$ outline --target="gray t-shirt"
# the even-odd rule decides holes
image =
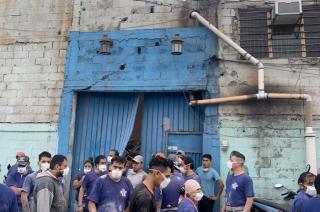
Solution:
[[[134,189],[138,184],[139,184],[143,182],[143,181],[147,175],[146,172],[142,171],[138,173],[134,172],[133,169],[129,169],[127,175],[127,177],[131,183]]]

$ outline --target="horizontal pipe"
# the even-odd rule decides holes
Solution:
[[[210,99],[200,100],[191,100],[189,103],[190,106],[199,105],[217,104],[222,103],[230,102],[234,102],[243,101],[251,99],[257,99],[257,95],[256,94],[252,94],[250,95],[244,95],[238,96],[226,97]]]

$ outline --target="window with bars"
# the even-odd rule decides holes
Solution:
[[[276,58],[299,57],[320,57],[320,6],[305,6],[303,9],[303,14],[297,25],[272,25],[272,9],[239,9],[240,35],[240,45],[249,52],[249,53],[258,58]]]

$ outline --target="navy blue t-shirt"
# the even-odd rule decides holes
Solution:
[[[96,180],[89,196],[88,195],[88,200],[96,203],[96,207],[98,212],[122,212],[128,207],[130,198],[133,191],[133,187],[128,179],[122,176],[119,182],[114,181],[107,175],[103,175]]]
[[[247,197],[254,197],[253,182],[251,178],[248,174],[244,173],[243,174],[236,176],[232,174],[227,177],[226,184],[226,204],[232,207],[244,206],[246,202]]]
[[[305,212],[319,212],[320,206],[320,197],[318,196],[316,197],[311,198],[307,200],[306,199],[302,206],[302,210],[300,211]]]
[[[17,198],[15,192],[13,191],[9,188],[1,184],[0,185],[0,211],[3,212],[17,212],[19,211],[18,207]]]
[[[183,187],[185,180],[183,175],[179,172],[175,170],[173,174],[170,178],[170,182],[167,187],[162,190],[162,194],[159,188],[156,188],[155,193],[155,198],[157,201],[162,200],[161,207],[163,209],[173,207],[177,207],[178,205],[180,195],[179,190]]]
[[[92,171],[86,174],[82,183],[82,185],[86,191],[86,196],[88,196],[91,192],[95,182],[101,175],[105,174],[106,173],[100,174],[95,171]]]
[[[22,188],[23,186],[23,182],[24,184],[25,179],[27,176],[28,175],[32,173],[31,169],[28,169],[28,173],[26,175],[22,175],[16,171],[17,172],[12,172],[8,177],[6,181],[6,185],[9,187],[14,186],[18,188]],[[22,202],[21,201],[20,196],[18,196],[18,203]]]

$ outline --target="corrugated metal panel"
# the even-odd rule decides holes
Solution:
[[[93,158],[101,154],[106,155],[111,148],[117,148],[121,154],[122,153],[131,135],[137,110],[138,100],[138,95],[131,93],[80,93],[78,97],[76,117],[75,136],[72,170],[72,180],[82,167],[82,163],[90,157]],[[74,201],[74,193],[73,195],[72,201]]]
[[[174,132],[203,132],[203,118],[204,120],[203,110],[199,107],[189,107],[187,99],[183,93],[147,93],[144,97],[144,111],[142,131],[141,138],[141,154],[145,157],[145,161],[149,161],[153,153],[161,151],[167,153],[166,144],[167,139],[168,141],[167,135],[163,129],[166,127],[163,120],[168,119],[170,123],[169,131]]]

